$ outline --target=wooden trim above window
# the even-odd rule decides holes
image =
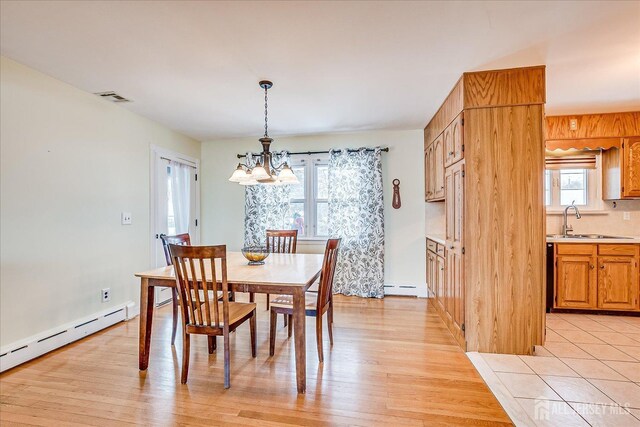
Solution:
[[[558,150],[583,149],[594,150],[603,149],[620,148],[622,143],[622,138],[616,137],[611,137],[609,138],[592,138],[578,139],[556,140],[547,140],[545,143],[546,150],[551,150],[549,151]]]

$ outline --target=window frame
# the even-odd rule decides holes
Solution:
[[[586,191],[587,205],[577,205],[581,213],[585,213],[594,212],[598,213],[603,211],[604,207],[604,203],[602,199],[602,181],[601,156],[596,154],[596,169],[586,169]],[[570,168],[566,169],[545,169],[544,179],[543,183],[544,187],[543,195],[544,199],[543,201],[547,214],[552,214],[563,213],[564,209],[570,205],[560,205],[560,174],[561,170],[569,170]],[[551,202],[548,206],[546,203],[546,182],[547,173],[550,173],[551,195]],[[585,168],[575,168],[579,170]]]
[[[305,233],[298,235],[298,240],[319,241],[325,241],[330,237],[327,235],[317,235],[318,221],[317,215],[318,213],[317,205],[320,203],[326,203],[328,207],[328,198],[318,198],[318,174],[319,166],[328,166],[329,159],[328,154],[312,155],[292,156],[290,164],[291,168],[304,168],[305,178],[304,199],[297,199],[291,198],[289,203],[303,203],[304,207],[305,223]]]

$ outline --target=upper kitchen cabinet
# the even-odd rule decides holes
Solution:
[[[602,194],[604,200],[640,199],[640,112],[626,112],[624,113],[594,114],[546,117],[546,148],[550,150],[563,149],[602,149]]]

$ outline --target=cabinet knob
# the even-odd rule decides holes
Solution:
[[[454,155],[454,152],[452,151],[447,154],[450,156]]]
[[[442,271],[444,271],[444,268],[442,267],[439,269]]]
[[[450,249],[453,250],[454,248],[453,244],[451,247],[450,245]]]
[[[590,265],[590,268],[593,269],[594,269],[594,265]]]
[[[603,269],[606,267],[603,265],[601,265],[600,268]]]

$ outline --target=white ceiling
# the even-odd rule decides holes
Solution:
[[[422,129],[463,71],[547,64],[547,114],[617,111],[640,109],[640,2],[299,2],[220,2],[2,1],[0,28],[1,54],[92,93],[113,90],[135,101],[126,108],[200,140],[242,136],[261,136],[263,102],[258,80],[268,78],[275,82],[270,94],[270,133],[275,139],[279,135],[379,129]]]

